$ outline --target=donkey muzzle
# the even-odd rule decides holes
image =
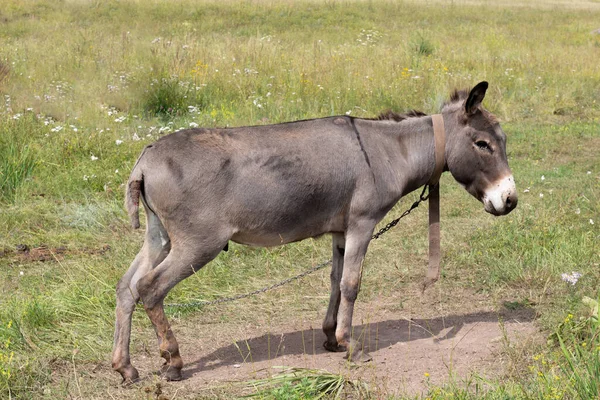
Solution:
[[[485,190],[482,200],[486,211],[496,216],[505,215],[511,212],[517,205],[518,200],[516,188],[513,176],[509,175],[497,181]]]

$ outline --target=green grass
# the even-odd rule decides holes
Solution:
[[[16,113],[11,120],[5,119],[0,126],[0,198],[6,202],[13,201],[17,190],[33,173],[37,163],[35,153],[28,141],[29,135],[33,136],[34,132],[29,131],[31,124],[26,121],[21,121],[22,116]]]
[[[519,208],[505,218],[492,218],[446,174],[442,180],[443,281],[447,312],[468,312],[471,296],[482,296],[492,308],[504,304],[532,306],[550,343],[512,356],[513,373],[493,381],[478,375],[429,389],[429,398],[586,398],[597,396],[597,333],[584,298],[598,299],[599,251],[600,80],[598,74],[600,35],[595,35],[600,9],[596,3],[581,1],[577,7],[549,7],[542,1],[526,7],[506,1],[502,5],[450,2],[429,6],[414,2],[369,1],[319,2],[308,1],[196,2],[190,0],[139,2],[132,1],[72,2],[6,0],[0,9],[0,318],[0,398],[107,397],[118,377],[108,374],[98,379],[75,367],[108,362],[112,341],[115,284],[138,251],[144,233],[131,231],[123,207],[123,185],[142,146],[181,127],[252,125],[340,114],[373,116],[383,109],[437,111],[452,89],[471,86],[484,79],[491,83],[485,105],[501,119],[509,138],[508,153],[519,191]],[[331,256],[326,238],[270,249],[254,249],[236,245],[170,293],[168,302],[218,298],[254,290],[292,275]],[[412,291],[420,282],[427,257],[425,211],[419,210],[370,247],[359,301],[366,302],[385,295],[392,311],[424,312]],[[191,319],[207,322],[237,321],[242,326],[266,315],[274,325],[321,312],[325,309],[329,273],[323,270],[310,279],[248,301],[243,311],[235,304],[220,309],[168,310],[176,325]],[[271,388],[263,396],[317,397],[310,387],[321,378],[316,372]],[[133,352],[143,352],[145,332],[152,330],[144,314],[134,314]],[[19,244],[48,248],[44,261],[14,251]],[[576,271],[583,275],[575,286],[562,282],[560,274]],[[413,194],[396,207],[386,222],[413,202]],[[123,393],[131,398],[147,398],[142,389]],[[308,289],[324,294],[313,298],[299,296]]]
[[[254,391],[252,394],[244,396],[244,398],[255,398],[269,400],[282,400],[286,399],[295,400],[308,399],[318,399],[345,396],[363,398],[369,395],[369,389],[367,385],[359,381],[353,381],[343,375],[327,373],[327,371],[298,368],[282,368],[280,372],[271,377],[263,379],[251,380],[245,384]]]

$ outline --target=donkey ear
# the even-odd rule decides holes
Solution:
[[[465,111],[467,115],[471,115],[475,112],[482,102],[485,96],[486,91],[488,87],[488,82],[483,81],[478,84],[471,90],[467,99],[465,103]]]

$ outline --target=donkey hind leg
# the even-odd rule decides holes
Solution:
[[[161,264],[141,278],[136,285],[147,314],[152,323],[157,335],[160,354],[166,361],[161,370],[163,377],[170,381],[182,379],[181,371],[183,364],[179,350],[179,346],[169,324],[164,312],[163,303],[164,299],[170,290],[178,283],[194,273],[218,255],[225,245],[229,237],[223,239],[207,238],[195,241],[188,246],[174,246],[171,251]]]
[[[362,221],[346,232],[346,245],[344,257],[344,266],[340,285],[341,297],[339,310],[337,318],[336,337],[338,346],[347,348],[347,357],[349,361],[358,362],[364,362],[369,361],[373,358],[363,350],[363,341],[358,341],[352,337],[352,317],[354,306],[360,287],[362,266],[375,224],[374,222],[368,221]]]
[[[343,269],[345,245],[344,233],[332,233],[332,268],[330,276],[331,286],[331,291],[328,309],[323,324],[323,330],[327,338],[323,345],[326,350],[336,352],[345,351],[346,348],[339,346],[335,335],[337,324],[337,318],[341,295],[340,288],[340,283]]]
[[[121,374],[124,383],[131,383],[139,378],[138,372],[131,364],[129,350],[132,314],[140,297],[136,287],[137,281],[149,271],[163,261],[170,250],[170,243],[165,229],[155,214],[147,210],[147,226],[144,244],[127,271],[117,285],[116,294],[117,298],[116,305],[116,316],[112,363],[113,368]]]

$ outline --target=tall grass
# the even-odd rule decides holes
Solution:
[[[23,117],[19,114],[17,120],[5,118],[0,124],[0,201],[13,201],[17,190],[23,183],[26,179],[30,178],[37,164],[37,160],[34,152],[29,142],[29,135],[28,128],[32,125],[30,116]],[[18,121],[21,117],[26,121]]]

